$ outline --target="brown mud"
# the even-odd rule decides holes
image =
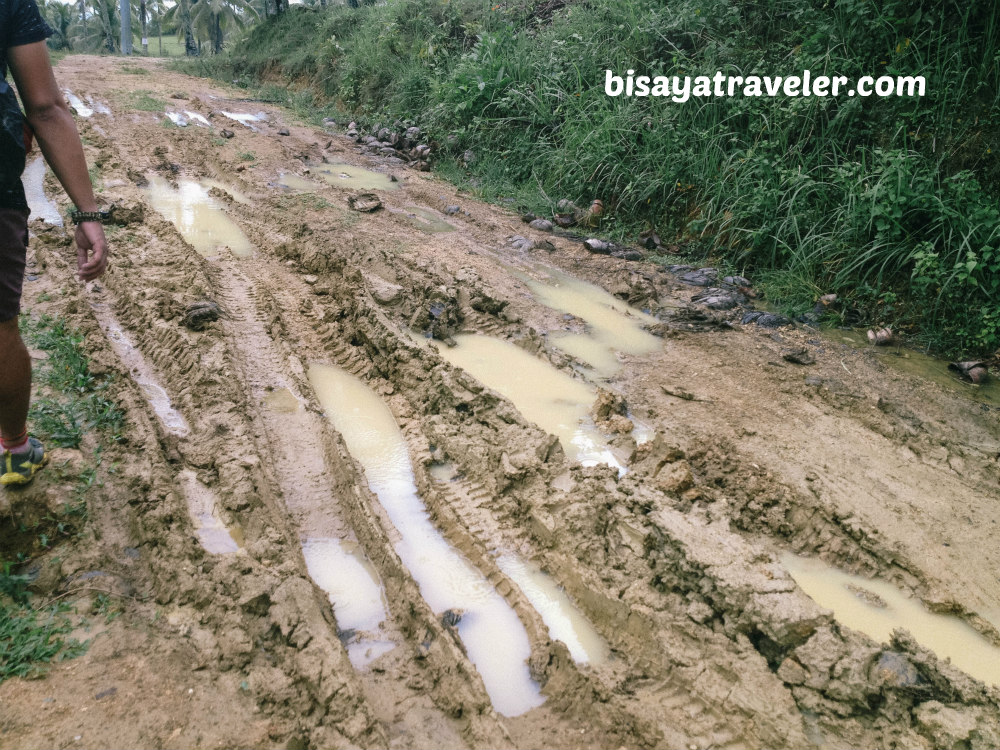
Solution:
[[[247,128],[222,115],[261,111],[219,85],[161,69],[141,81],[153,97],[205,118],[213,127],[163,127],[164,115],[126,109],[134,77],[116,59],[69,56],[57,68],[61,86],[110,105],[111,112],[78,119],[89,159],[100,171],[103,201],[144,206],[145,219],[111,231],[114,258],[108,276],[87,290],[74,283],[66,230],[33,222],[32,261],[39,277],[26,286],[26,308],[63,316],[82,331],[95,367],[117,373],[114,396],[127,415],[122,444],[107,449],[85,526],[75,538],[35,557],[37,590],[91,612],[97,595],[111,596],[122,614],[96,633],[86,656],[55,665],[44,679],[0,683],[0,746],[561,748],[911,747],[988,748],[1000,745],[1000,695],[898,631],[884,644],[840,624],[801,590],[780,562],[789,553],[818,558],[848,573],[880,579],[1000,644],[1000,553],[998,547],[1000,440],[996,408],[956,386],[887,366],[880,355],[807,329],[722,325],[690,310],[694,288],[654,265],[587,253],[577,240],[531,232],[511,213],[479,203],[432,176],[358,154],[350,139],[306,125],[276,106]],[[546,702],[516,717],[498,713],[454,626],[459,613],[432,611],[396,549],[400,536],[313,392],[306,372],[312,363],[334,365],[357,377],[383,399],[403,433],[418,492],[436,528],[514,609],[531,642],[530,670]],[[459,334],[485,334],[515,344],[599,394],[593,419],[626,468],[576,463],[557,437],[526,421],[513,403],[440,355]],[[309,576],[301,544],[316,538],[342,540],[368,562],[384,588],[387,616],[379,636],[397,646],[355,668],[327,595]],[[655,352],[604,352],[596,369],[559,347],[560,337],[587,333],[586,315],[545,306],[531,290],[556,272],[592,283],[653,317],[642,325],[662,339]],[[223,247],[200,253],[148,203],[150,176],[202,182],[254,248],[245,258]],[[577,664],[500,563],[515,554],[561,586],[609,649],[607,659]],[[6,553],[32,549],[18,531],[52,514],[67,488],[48,470],[27,490],[0,494],[0,536]],[[193,479],[213,493],[218,521],[239,532],[239,550],[213,555],[202,546],[184,489]],[[101,323],[101,310],[113,315],[187,430],[164,423]],[[195,332],[182,324],[189,304],[216,301],[221,316]],[[385,210],[352,212],[347,197],[375,189]],[[511,246],[517,234],[552,242],[553,251]],[[805,367],[782,359],[786,349],[806,349],[816,363]],[[630,433],[633,418],[653,435],[639,446]],[[445,232],[426,229],[456,203]],[[48,175],[45,190],[64,209],[67,201]],[[323,176],[381,174],[377,180]]]

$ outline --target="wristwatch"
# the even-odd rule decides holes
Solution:
[[[70,211],[70,217],[74,224],[79,224],[85,222],[98,222],[105,225],[110,219],[110,212],[106,211],[94,211],[86,212],[75,210]]]

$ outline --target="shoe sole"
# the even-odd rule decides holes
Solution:
[[[31,464],[31,474],[26,476],[18,472],[12,472],[4,474],[0,477],[0,485],[5,486],[12,486],[25,485],[31,482],[35,474],[45,466],[48,462],[48,454],[46,453],[39,464]]]

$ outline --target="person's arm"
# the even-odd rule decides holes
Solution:
[[[79,211],[98,211],[79,134],[72,116],[53,74],[45,41],[7,48],[7,59],[23,105],[27,120],[48,163]],[[98,222],[82,222],[77,226],[76,239],[78,250],[78,276],[85,282],[102,276],[107,264],[108,248],[102,225]]]

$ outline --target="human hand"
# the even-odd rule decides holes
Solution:
[[[78,278],[85,283],[98,278],[105,272],[107,265],[108,252],[107,242],[102,225],[98,222],[86,221],[79,224],[76,230],[75,237],[78,259]]]

